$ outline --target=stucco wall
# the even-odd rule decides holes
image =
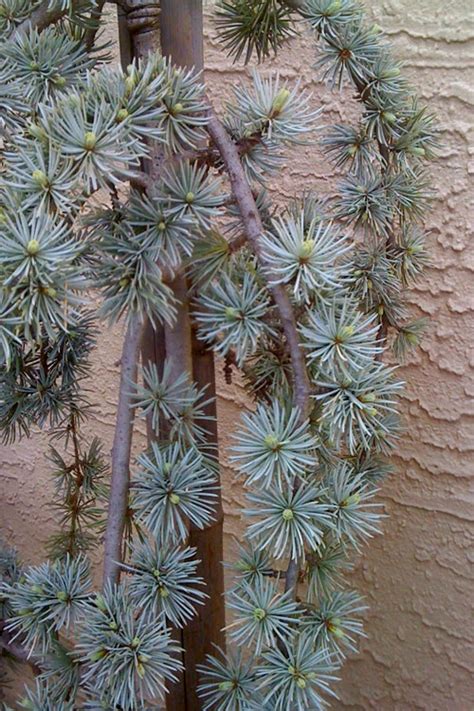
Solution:
[[[384,536],[378,537],[362,552],[352,583],[366,595],[371,608],[365,619],[368,639],[362,642],[360,655],[349,660],[343,668],[337,708],[393,710],[466,711],[474,707],[472,637],[472,567],[472,519],[473,497],[468,487],[473,474],[472,451],[474,443],[473,409],[474,257],[470,242],[473,160],[472,128],[474,33],[471,2],[431,0],[377,0],[371,4],[375,20],[388,31],[398,56],[406,61],[406,72],[422,97],[438,112],[444,150],[433,174],[438,197],[427,217],[434,263],[410,297],[414,312],[431,317],[431,326],[422,346],[402,370],[407,385],[402,401],[408,430],[395,457],[399,472],[384,485],[382,496],[388,517],[384,524]],[[40,561],[42,544],[55,525],[48,504],[51,486],[45,454],[47,438],[37,434],[30,440],[1,450],[2,502],[2,528],[26,561]],[[121,328],[102,332],[96,354],[90,387],[98,407],[85,431],[100,434],[109,449],[112,437],[117,386]],[[314,82],[312,42],[305,36],[278,57],[282,74],[314,90],[314,102],[324,107],[324,123],[345,118],[354,110]],[[280,200],[307,186],[326,192],[331,186],[331,168],[316,150],[306,147],[293,156],[274,190]],[[231,557],[243,529],[239,511],[243,494],[229,467],[223,467],[226,554]],[[224,455],[229,444],[229,434],[247,400],[237,382],[227,386],[219,373],[219,423]],[[228,95],[230,85],[244,72],[226,62],[213,40],[209,22],[206,31],[207,79],[220,95]],[[135,442],[137,449],[143,441],[140,435]]]

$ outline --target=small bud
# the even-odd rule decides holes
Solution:
[[[68,594],[64,591],[59,591],[56,593],[56,597],[59,601],[63,602],[67,602],[69,598]]]
[[[170,594],[167,588],[161,587],[159,593],[160,591],[160,595],[162,598],[166,598],[169,597]]]
[[[44,588],[43,590],[42,586],[34,584],[34,585],[31,586],[31,591],[36,594],[40,595],[44,593]]]
[[[341,504],[341,506],[346,507],[354,505],[356,506],[360,503],[361,499],[361,497],[359,493],[354,493],[345,499]]]
[[[35,239],[31,239],[28,243],[26,248],[27,252],[30,256],[34,256],[38,253],[40,249],[40,245],[39,241]]]
[[[265,610],[261,608],[255,608],[253,611],[253,616],[256,620],[261,621],[265,618],[267,614]]]
[[[117,113],[116,117],[116,121],[119,123],[124,121],[129,115],[128,109],[122,108]]]
[[[374,417],[378,414],[378,410],[374,407],[370,407],[365,409],[365,412],[372,417]]]
[[[359,149],[359,146],[357,145],[352,145],[347,148],[347,153],[352,157],[354,157],[357,153]]]
[[[118,628],[117,622],[113,621],[109,623],[109,629],[113,630],[111,631],[116,631]]]
[[[325,13],[325,15],[328,16],[335,14],[340,10],[341,6],[341,0],[335,0],[326,8]]]
[[[195,198],[195,197],[194,193],[190,191],[190,192],[187,193],[185,197],[185,202],[189,204],[191,204],[194,202]]]
[[[141,644],[141,640],[139,637],[135,637],[132,639],[131,646],[133,648],[137,648]]]
[[[164,221],[160,221],[158,224],[158,228],[160,231],[164,231],[166,228],[166,223]]]
[[[141,653],[139,654],[138,654],[137,658],[139,662],[146,663],[149,661],[150,661],[150,655],[142,653]]]
[[[154,569],[153,572],[153,576],[157,579],[159,579],[161,575],[160,570],[158,569]]]
[[[178,114],[182,112],[184,107],[182,103],[177,103],[171,107],[171,113],[174,115]]]
[[[386,70],[384,74],[385,78],[394,78],[399,76],[401,72],[399,67],[394,67]]]
[[[272,103],[272,116],[279,115],[284,108],[290,96],[290,92],[287,88],[282,88],[277,94],[274,99]]]
[[[179,495],[175,493],[172,493],[169,495],[169,499],[172,504],[175,505],[179,504],[180,500],[180,496]]]
[[[413,345],[417,345],[419,341],[418,337],[415,333],[411,332],[406,332],[405,336],[407,341],[411,344]]]
[[[137,673],[140,678],[143,679],[145,675],[145,668],[143,664],[139,662],[138,661],[137,668]]]
[[[397,121],[397,118],[395,114],[391,112],[382,112],[381,114],[382,120],[386,123],[390,125],[394,125]]]
[[[35,72],[40,70],[40,65],[35,61],[31,61],[30,64],[30,70]]]
[[[237,318],[238,316],[238,310],[233,307],[227,306],[229,307],[225,307],[224,311],[225,317],[229,320],[233,320]]]
[[[337,626],[333,626],[330,630],[331,634],[335,637],[340,639],[345,637],[345,634],[341,627]]]
[[[341,338],[347,338],[353,335],[354,333],[354,327],[349,325],[342,328],[340,334]]]
[[[282,517],[284,521],[288,522],[294,519],[294,514],[292,509],[288,508],[285,508],[282,513]]]
[[[85,133],[84,140],[84,147],[86,150],[91,151],[95,148],[97,141],[97,137],[95,133],[91,131]]]
[[[301,247],[299,251],[299,257],[304,260],[309,258],[313,251],[315,243],[313,239],[307,239],[302,242]]]
[[[53,287],[46,287],[44,290],[44,294],[50,298],[56,298],[57,294],[57,290]]]
[[[66,78],[58,74],[54,76],[52,80],[55,85],[59,88],[63,88],[66,84]]]
[[[304,689],[307,685],[306,679],[304,677],[300,676],[298,676],[296,680],[296,683],[299,688]]]
[[[288,673],[292,675],[296,674],[296,669],[293,665],[289,665],[288,668]]]
[[[106,656],[107,652],[105,649],[100,649],[96,651],[89,655],[89,660],[93,662],[94,662],[98,661]]]
[[[363,394],[359,396],[359,400],[364,403],[371,403],[375,402],[376,398],[375,394],[370,392]]]
[[[359,269],[354,271],[354,276],[358,277],[362,275],[363,273],[363,271]]]
[[[377,308],[377,313],[379,316],[383,316],[384,312],[384,308],[383,304],[379,304]]]
[[[219,683],[218,687],[220,691],[228,691],[234,688],[234,682],[230,681],[224,681]]]
[[[423,147],[413,146],[408,149],[409,154],[416,155],[416,156],[423,157],[426,155],[426,151]]]
[[[28,127],[28,131],[30,135],[38,140],[44,141],[47,137],[47,135],[45,131],[42,127],[37,124],[33,123],[31,123]]]
[[[97,608],[103,612],[107,611],[107,607],[105,601],[105,600],[101,594],[97,593],[95,600],[95,601]]]
[[[125,277],[127,276],[123,277],[119,280],[119,285],[122,289],[123,288],[127,287],[130,282],[130,281],[129,277]]]
[[[49,187],[49,181],[47,175],[41,170],[38,169],[33,171],[32,176],[33,180],[41,187],[45,189]]]
[[[277,437],[273,434],[269,434],[265,436],[264,440],[263,440],[265,445],[270,449],[274,451],[277,451],[280,447],[281,446],[279,441]]]

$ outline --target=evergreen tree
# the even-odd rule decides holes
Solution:
[[[354,557],[378,530],[383,516],[378,490],[391,468],[387,459],[399,435],[398,398],[402,383],[383,357],[391,348],[397,360],[418,343],[425,324],[411,318],[404,296],[428,262],[422,219],[431,196],[425,165],[436,156],[434,117],[418,102],[382,34],[355,0],[224,0],[216,5],[215,22],[223,46],[235,60],[265,59],[302,31],[310,31],[317,49],[316,73],[337,90],[348,84],[361,107],[358,122],[326,128],[318,141],[342,175],[336,196],[327,197],[308,189],[284,204],[267,191],[267,180],[281,170],[297,145],[314,142],[323,119],[315,97],[277,75],[254,71],[251,84],[238,85],[221,118],[214,112],[199,72],[165,58],[155,46],[158,4],[120,3],[126,17],[120,22],[133,36],[133,59],[122,68],[112,64],[98,33],[104,3],[97,0],[0,0],[0,129],[2,134],[0,188],[0,427],[5,442],[19,441],[39,425],[51,434],[51,465],[58,530],[49,543],[46,563],[25,567],[6,546],[1,555],[2,647],[7,654],[35,667],[36,684],[26,690],[23,707],[37,710],[108,709],[137,710],[154,707],[181,677],[183,664],[177,633],[195,618],[208,595],[191,532],[208,529],[219,512],[220,488],[211,395],[185,358],[182,323],[189,318],[201,348],[224,359],[227,376],[238,368],[255,406],[236,429],[232,460],[245,486],[247,531],[227,600],[231,616],[227,629],[227,649],[216,650],[199,668],[201,708],[219,711],[322,709],[336,694],[337,669],[358,646],[365,603],[345,581]],[[82,435],[93,404],[86,386],[99,321],[126,325],[112,461],[99,441]],[[130,463],[134,413],[147,419],[150,446]],[[103,588],[93,588],[87,555],[105,537]],[[152,329],[164,355],[153,359],[139,350]]]

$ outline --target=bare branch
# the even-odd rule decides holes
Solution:
[[[11,35],[12,39],[26,32],[30,29],[36,29],[40,31],[61,19],[67,12],[67,7],[50,7],[51,4],[49,0],[45,0],[26,19],[16,26]]]
[[[262,267],[279,313],[291,355],[295,392],[295,404],[300,410],[303,421],[308,416],[310,401],[310,384],[306,368],[304,356],[300,345],[291,303],[285,288],[280,284],[274,284],[274,275],[269,267],[260,243],[260,236],[263,230],[262,224],[252,191],[245,175],[239,156],[239,150],[217,117],[212,109],[210,109],[207,130],[219,151],[229,177],[233,193],[240,212],[246,235]]]
[[[104,568],[103,579],[112,583],[117,582],[119,577],[123,535],[128,504],[129,480],[129,467],[133,429],[134,410],[132,406],[132,384],[137,380],[137,366],[142,338],[143,326],[137,315],[130,320],[124,340],[121,362],[121,371],[115,431],[112,452],[112,476],[105,539]]]

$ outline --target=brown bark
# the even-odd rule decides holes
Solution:
[[[224,649],[225,639],[222,629],[225,624],[223,566],[223,518],[221,498],[218,499],[215,523],[203,531],[190,526],[189,544],[197,549],[197,557],[200,561],[198,572],[206,582],[206,591],[209,596],[204,605],[198,607],[197,614],[183,630],[181,640],[184,651],[185,673],[181,684],[172,686],[165,702],[169,710],[197,711],[202,707],[197,694],[198,678],[197,665],[204,662],[206,654],[213,653],[215,643]],[[175,64],[202,70],[203,60],[202,0],[183,0],[179,3],[168,0],[161,0],[161,46],[163,55],[170,57]],[[207,385],[207,397],[215,397],[215,379],[213,354],[200,343],[190,325],[187,303],[180,310],[178,328],[166,333],[166,345],[168,357],[182,349],[189,364],[192,377],[200,389]],[[209,433],[208,443],[217,447],[217,418],[215,400],[206,406],[206,415],[214,419],[206,421],[206,428]],[[178,291],[177,297],[187,302],[188,289],[184,277],[178,277],[175,286]],[[177,367],[185,368],[187,363],[182,361]]]

